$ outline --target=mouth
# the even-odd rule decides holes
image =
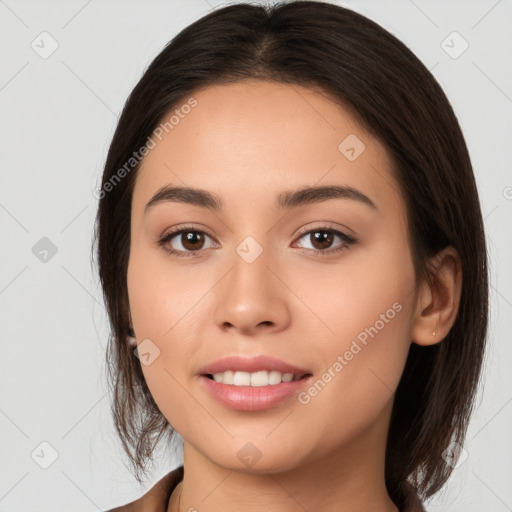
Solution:
[[[306,373],[302,370],[291,373],[291,367],[287,365],[281,365],[285,371],[256,369],[252,371],[230,370],[218,371],[214,373],[205,373],[204,369],[199,375],[202,388],[208,395],[227,408],[238,411],[247,412],[254,412],[272,409],[287,403],[292,407],[294,403],[289,401],[311,383],[313,377],[311,373]]]
[[[242,387],[255,387],[272,386],[301,380],[311,376],[309,373],[285,373],[275,370],[264,370],[253,372],[231,370],[210,374],[201,375],[220,384]]]
[[[239,354],[233,354],[221,359],[214,361],[203,367],[198,369],[197,373],[204,388],[211,396],[222,404],[232,409],[244,411],[253,411],[267,409],[278,405],[299,392],[313,379],[311,370],[306,367],[300,367],[270,355],[255,355],[251,357],[245,357]]]

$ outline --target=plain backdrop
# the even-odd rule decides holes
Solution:
[[[112,424],[104,376],[104,353],[109,330],[97,277],[90,263],[92,232],[97,203],[93,191],[98,185],[108,148],[123,103],[149,63],[177,32],[221,3],[210,0],[96,0],[40,1],[0,0],[0,316],[2,356],[0,362],[0,512],[86,512],[103,510],[138,498],[162,476],[181,463],[181,446],[159,448],[152,477],[142,489],[129,472]],[[375,20],[408,45],[437,78],[452,103],[468,143],[478,185],[487,233],[491,271],[491,320],[484,376],[465,446],[468,456],[443,489],[427,506],[429,512],[503,512],[512,510],[512,385],[510,333],[512,329],[512,246],[510,232],[512,216],[512,66],[512,2],[508,0],[450,1],[402,0],[351,1],[339,2]]]

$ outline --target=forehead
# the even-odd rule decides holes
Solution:
[[[245,80],[237,83],[210,86],[194,92],[176,105],[163,117],[159,137],[153,136],[154,146],[144,158],[138,172],[134,194],[134,202],[148,201],[157,189],[168,184],[199,187],[213,191],[218,195],[240,201],[274,199],[275,193],[269,198],[269,192],[287,190],[300,185],[348,185],[362,190],[378,203],[400,201],[399,187],[394,181],[391,161],[383,145],[363,128],[349,110],[336,103],[320,90],[293,85],[253,80]]]

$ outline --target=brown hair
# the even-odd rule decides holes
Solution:
[[[425,348],[413,343],[395,397],[386,451],[385,482],[391,498],[401,508],[409,504],[411,483],[425,500],[443,486],[453,469],[442,459],[442,453],[452,441],[463,444],[481,371],[488,323],[488,277],[486,243],[479,199],[468,151],[453,109],[435,78],[403,43],[368,18],[340,6],[317,1],[294,1],[267,6],[236,4],[214,10],[181,31],[150,64],[126,102],[111,143],[103,174],[96,228],[99,274],[112,330],[107,351],[108,380],[112,391],[112,411],[116,428],[139,482],[156,445],[165,433],[171,441],[174,432],[153,399],[142,374],[140,363],[127,344],[129,313],[126,276],[130,245],[130,220],[132,193],[138,167],[137,163],[116,182],[112,181],[138,148],[142,147],[165,115],[198,88],[252,78],[319,88],[352,112],[362,125],[382,142],[390,154],[397,180],[406,202],[409,234],[417,282],[433,279],[428,259],[450,244],[459,252],[464,280],[459,310],[452,329],[442,342]]]

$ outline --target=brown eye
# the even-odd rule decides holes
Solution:
[[[192,250],[190,251],[201,249],[203,246],[205,241],[204,234],[194,231],[185,231],[187,232],[182,232],[180,237],[180,241],[183,247],[187,250]]]
[[[213,239],[208,235],[202,231],[189,228],[181,228],[165,235],[163,238],[158,241],[158,245],[163,247],[170,254],[181,256],[194,255],[194,253],[202,253],[201,249],[211,248],[214,244]]]
[[[322,255],[323,254],[328,255],[345,249],[356,242],[355,239],[336,229],[330,228],[317,228],[303,233],[299,238],[300,246],[316,254]],[[338,243],[336,243],[336,239],[338,239]],[[311,247],[307,247],[308,243]]]
[[[322,231],[318,230],[310,233],[310,239],[314,248],[320,250],[324,249],[328,249],[331,245],[334,239],[334,235],[328,231]]]

